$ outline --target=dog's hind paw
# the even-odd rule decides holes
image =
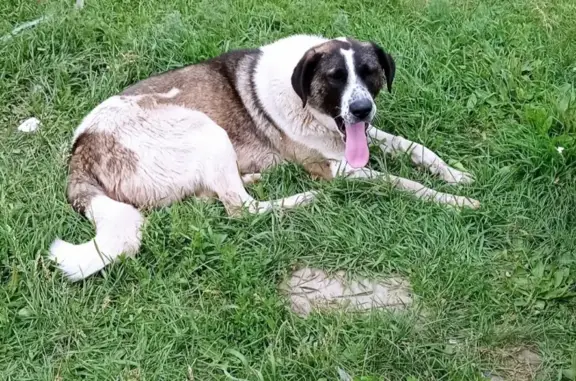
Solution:
[[[302,206],[307,205],[313,202],[316,198],[318,194],[318,191],[307,191],[287,198],[289,204],[291,205],[298,206]]]
[[[460,208],[480,209],[480,202],[477,200],[471,198],[460,196],[454,196],[453,202],[450,203],[451,205]]]
[[[473,183],[475,179],[473,175],[469,173],[465,172],[449,167],[441,172],[441,176],[444,181],[450,184],[454,185],[459,184],[464,185]]]

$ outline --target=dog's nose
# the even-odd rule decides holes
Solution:
[[[371,113],[372,109],[372,102],[368,99],[361,99],[355,101],[351,103],[349,107],[351,114],[360,119],[363,119],[367,117]]]

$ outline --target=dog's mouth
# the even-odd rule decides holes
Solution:
[[[336,117],[335,121],[340,132],[342,133],[345,144],[345,158],[349,165],[355,168],[360,168],[367,165],[369,158],[369,150],[367,136],[367,130],[369,123],[367,122],[359,122],[350,124],[346,123],[342,117]]]

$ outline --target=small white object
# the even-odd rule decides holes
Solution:
[[[340,380],[341,381],[353,381],[352,377],[345,371],[342,369],[338,367],[337,370]]]
[[[559,154],[563,154],[561,153],[563,152],[565,148],[563,147],[557,147],[557,150]]]
[[[78,9],[82,9],[84,6],[84,0],[76,0],[75,8],[76,7]]]
[[[16,35],[24,30],[31,28],[36,26],[47,19],[47,18],[48,17],[44,16],[37,19],[27,22],[24,23],[16,27],[9,33],[5,35],[0,38],[0,42],[4,42],[9,40]]]
[[[37,118],[30,118],[25,121],[18,127],[18,131],[29,133],[35,131],[40,127],[41,123]]]

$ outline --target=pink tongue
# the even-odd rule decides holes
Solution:
[[[365,127],[365,123],[363,122],[345,126],[346,131],[345,154],[346,161],[353,167],[356,168],[364,167],[368,163],[369,157],[369,151]]]

